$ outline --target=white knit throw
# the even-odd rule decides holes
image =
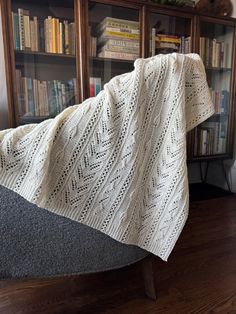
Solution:
[[[189,194],[186,161],[186,132],[205,120],[214,113],[213,105],[206,80],[204,67],[198,54],[183,55],[174,53],[167,55],[160,55],[146,59],[139,59],[134,62],[135,68],[132,72],[115,77],[107,83],[97,97],[91,98],[80,104],[68,108],[54,118],[37,124],[31,124],[0,132],[0,184],[18,193],[27,200],[50,211],[97,229],[123,243],[136,245],[166,260],[172,250],[187,219]]]

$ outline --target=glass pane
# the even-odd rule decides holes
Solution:
[[[149,48],[150,57],[161,53],[162,54],[175,52],[182,53],[191,53],[191,19],[176,17],[160,14],[152,13],[150,16],[150,32],[150,50]]]
[[[133,66],[134,60],[140,56],[140,38],[139,15],[139,11],[134,9],[126,8],[118,6],[108,5],[90,2],[89,7],[90,47],[90,86],[89,97],[96,96],[103,87],[103,85],[113,77],[120,74],[128,72],[133,70]]]
[[[39,122],[47,118],[55,116],[67,107],[74,104],[78,96],[76,76],[75,39],[75,29],[73,1],[47,1],[12,1],[12,20],[16,70],[17,96],[16,98],[18,105],[16,109],[19,116],[19,124]]]
[[[205,65],[208,83],[210,87],[213,101],[215,108],[215,114],[199,126],[195,131],[195,145],[194,156],[214,155],[227,153],[228,123],[229,119],[231,75],[233,34],[233,27],[218,24],[202,23],[201,25],[200,42],[200,54]]]

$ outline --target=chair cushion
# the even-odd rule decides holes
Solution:
[[[17,194],[1,186],[0,187],[0,279],[5,279],[46,277],[87,273],[109,270],[122,267],[133,263],[147,256],[148,252],[132,245],[123,244],[96,230],[89,227],[49,212],[30,203]]]

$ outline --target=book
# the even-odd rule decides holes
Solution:
[[[30,16],[30,11],[22,8],[18,8],[17,13],[12,11],[12,18],[13,34],[14,46],[15,50],[25,50],[45,52],[52,53],[70,54],[75,55],[76,46],[75,23],[70,21],[70,23],[66,20],[60,20],[59,18],[50,16],[44,19],[40,19],[36,16]]]
[[[19,15],[16,13],[12,12],[12,18],[13,32],[14,48],[15,50],[19,50],[21,49],[20,46],[20,39],[19,22]]]
[[[130,20],[121,19],[110,17],[105,17],[101,22],[99,25],[99,28],[102,29],[107,28],[105,27],[118,28],[135,29],[139,30],[139,22],[134,21]]]
[[[222,90],[222,97],[220,109],[220,113],[226,114],[228,113],[229,101],[229,91],[225,90]]]
[[[89,79],[89,89],[90,87],[89,93],[90,97],[94,97],[95,95],[95,90],[94,79],[95,78],[91,77]]]
[[[19,24],[19,29],[20,45],[20,50],[25,50],[25,39],[24,22],[24,13],[22,8],[18,8]]]
[[[24,31],[25,45],[25,49],[31,49],[31,41],[30,30],[30,26],[29,11],[27,10],[23,10],[23,19]]]
[[[161,34],[157,34],[155,38],[155,41],[164,42],[173,43],[180,44],[181,42],[181,38],[175,35],[169,35]]]
[[[101,78],[99,77],[94,77],[94,84],[95,96],[97,96],[101,90]]]
[[[139,34],[135,34],[123,32],[115,31],[110,31],[104,30],[104,31],[99,38],[98,42],[100,43],[108,38],[113,38],[111,39],[118,38],[129,39],[133,39],[138,40],[139,38]]]
[[[138,58],[140,56],[137,54],[121,52],[105,51],[100,51],[102,52],[98,53],[98,57],[105,58],[119,59],[128,60],[134,60]]]
[[[117,32],[129,34],[135,34],[139,35],[140,34],[140,30],[139,29],[135,29],[123,27],[106,27],[101,29],[97,28],[97,31],[98,35],[100,32],[100,34],[106,32]]]
[[[130,46],[128,47],[112,45],[109,45],[105,44],[100,50],[99,48],[99,52],[104,51],[122,52],[132,53],[135,54],[139,54],[139,46],[138,48]]]

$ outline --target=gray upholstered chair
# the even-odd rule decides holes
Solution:
[[[96,230],[63,217],[56,215],[38,207],[28,202],[15,193],[1,186],[0,187],[0,280],[7,280],[12,279],[60,276],[99,272],[123,267],[144,259],[145,260],[144,275],[146,291],[150,297],[155,298],[155,290],[150,278],[151,268],[146,259],[148,252],[141,249],[135,246],[123,244]]]

